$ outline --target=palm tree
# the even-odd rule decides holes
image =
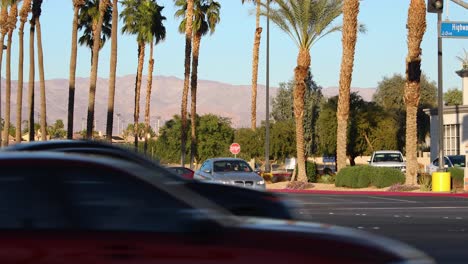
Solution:
[[[147,13],[145,6],[149,0],[123,0],[121,3],[124,8],[120,16],[124,21],[124,25],[121,32],[137,36],[138,54],[138,62],[136,79],[135,84],[134,117],[134,146],[136,150],[138,146],[138,130],[140,106],[140,97],[142,74],[144,64],[145,50],[145,46],[150,40],[151,34],[148,34],[149,30],[147,20],[148,20]]]
[[[34,41],[36,20],[37,12],[34,12],[35,8],[34,8],[37,3],[35,0],[33,0],[32,4],[33,6],[31,10],[32,14],[30,21],[29,47],[29,74],[28,97],[28,107],[29,105],[28,118],[29,141],[34,141],[35,139],[34,101],[35,95],[34,91],[35,87],[35,58]]]
[[[118,0],[112,0],[112,18],[111,41],[111,51],[110,64],[109,85],[108,108],[107,117],[106,130],[107,140],[112,143],[113,123],[114,108],[115,94],[116,72],[117,62],[117,45],[118,23]]]
[[[261,0],[249,0],[255,2],[256,6],[256,28],[255,32],[253,49],[252,68],[252,86],[251,109],[251,127],[254,131],[256,128],[256,115],[257,93],[257,83],[258,75],[259,53],[261,39],[262,27],[260,27],[260,14]],[[246,0],[242,0],[243,4]]]
[[[18,14],[17,2],[15,0],[11,6],[9,12],[6,26],[8,31],[7,36],[8,36],[7,43],[6,66],[6,86],[5,99],[6,103],[5,110],[5,118],[4,137],[3,146],[7,146],[9,143],[10,119],[11,107],[11,51],[13,32],[16,27],[17,18]]]
[[[202,35],[203,36],[209,33],[214,33],[216,25],[220,22],[220,10],[221,6],[218,2],[211,0],[198,0],[194,2],[193,23],[193,35],[194,33],[193,41],[191,77],[191,147],[190,166],[193,170],[193,165],[196,154],[197,143],[196,134],[196,102],[198,71],[199,53]],[[178,0],[175,5],[181,8],[175,13],[176,17],[183,18],[179,26],[179,32],[182,33],[185,31],[185,23],[186,25],[185,15],[187,4],[187,0]]]
[[[83,32],[78,41],[79,45],[85,46],[89,48],[91,52],[91,65],[92,63],[93,51],[94,37],[94,33],[96,29],[99,18],[100,18],[99,7],[100,0],[85,0],[84,4],[81,8],[78,17],[78,30]],[[107,39],[111,37],[112,27],[112,19],[113,15],[112,11],[113,9],[110,3],[105,11],[102,25],[101,34],[100,49],[102,49],[105,44]]]
[[[421,44],[426,28],[426,5],[424,0],[411,0],[408,12],[408,18],[407,22],[408,34],[407,40],[408,46],[408,54],[406,60],[406,76],[405,97],[404,97],[406,105],[406,153],[407,161],[406,184],[417,185],[417,174],[418,170],[417,153],[417,112],[419,103],[420,95],[421,61]]]
[[[72,27],[72,41],[71,54],[69,76],[69,86],[68,109],[67,132],[67,138],[72,140],[73,136],[74,111],[75,86],[76,74],[77,55],[78,23],[79,13],[80,9],[84,6],[86,0],[73,0],[74,13]]]
[[[95,101],[95,97],[96,91],[99,53],[101,46],[101,37],[94,37],[93,41],[92,58],[91,74],[90,79],[89,98],[88,102],[87,125],[87,131],[86,138],[91,139],[93,135],[94,115]],[[93,31],[93,36],[101,36],[102,27],[104,19],[105,14],[108,9],[110,4],[109,0],[99,0],[99,16],[96,24]]]
[[[184,73],[184,84],[182,97],[181,108],[181,164],[184,168],[185,164],[186,141],[187,139],[187,107],[188,93],[190,77],[190,70],[192,42],[193,20],[194,0],[187,0],[186,16],[185,35],[185,50]]]
[[[17,143],[21,142],[21,138],[22,128],[21,130],[22,122],[22,109],[23,87],[23,83],[24,79],[23,75],[24,61],[24,27],[28,17],[29,12],[31,12],[31,4],[32,0],[24,0],[21,8],[19,13],[20,15],[19,38],[19,52],[18,75],[18,80],[17,103],[16,129],[15,139]]]
[[[145,110],[145,132],[144,151],[146,154],[148,143],[148,139],[150,123],[150,104],[152,88],[152,82],[154,63],[153,53],[154,45],[156,45],[161,41],[165,39],[166,34],[166,30],[162,22],[167,18],[160,14],[164,7],[158,6],[156,2],[150,1],[147,9],[148,15],[145,16],[149,19],[147,27],[145,31],[148,36],[150,48],[150,55],[148,68],[147,87],[146,99]]]
[[[337,169],[339,170],[346,167],[347,141],[347,132],[350,102],[350,88],[351,84],[354,61],[355,48],[357,39],[358,23],[357,17],[359,12],[359,0],[344,0],[343,9],[343,21],[342,38],[343,52],[341,65],[340,82],[337,115]]]
[[[294,110],[296,130],[296,142],[298,169],[298,174],[295,179],[299,181],[307,181],[305,169],[304,130],[303,126],[304,110],[304,97],[306,90],[305,80],[306,80],[311,62],[310,51],[311,46],[319,39],[328,34],[340,30],[339,26],[331,26],[332,21],[342,13],[342,0],[276,0],[278,7],[269,9],[269,18],[294,41],[299,50],[297,58],[297,65],[294,71],[295,78],[294,91]],[[267,6],[262,2],[262,6]],[[263,15],[267,15],[263,10]]]
[[[47,139],[47,134],[46,113],[46,103],[45,82],[44,71],[43,54],[42,43],[41,28],[40,19],[41,11],[41,7],[43,0],[33,0],[32,10],[35,21],[36,30],[38,59],[38,64],[40,84],[40,114],[41,136],[41,140],[44,141]]]
[[[12,1],[10,0],[0,0],[0,46],[1,44],[0,51],[0,74],[2,69],[3,61],[3,57],[4,39],[8,32],[8,6],[11,5]],[[3,145],[2,135],[3,133],[3,128],[1,122],[0,123],[0,145],[4,146]],[[1,116],[1,77],[0,79],[0,118]]]

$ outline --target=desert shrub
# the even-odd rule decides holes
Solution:
[[[420,186],[420,190],[423,191],[431,191],[432,189],[432,177],[430,174],[424,173],[422,174],[420,174],[418,178],[418,182]]]
[[[371,185],[372,185],[378,188],[382,188],[391,186],[398,183],[403,184],[404,184],[405,180],[405,175],[399,170],[392,168],[379,167],[375,167],[367,166],[369,170],[366,170],[366,173],[369,173],[369,176],[371,180]]]
[[[335,182],[335,178],[334,175],[326,174],[319,176],[317,180],[318,184],[319,183],[331,184]]]
[[[340,170],[336,176],[335,181],[335,186],[340,187],[363,188],[368,187],[371,183],[369,175],[366,171],[368,166],[350,166],[352,167],[347,167]]]

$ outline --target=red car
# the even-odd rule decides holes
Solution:
[[[188,168],[182,167],[168,167],[169,170],[181,176],[186,179],[193,179],[194,173],[194,171]]]
[[[434,263],[425,254],[404,244],[357,230],[329,225],[233,216],[218,206],[165,176],[165,170],[156,171],[122,160],[63,153],[35,152],[0,152],[0,260],[1,264],[20,263],[48,264],[63,263],[71,264],[94,263],[144,264],[153,263],[289,263]],[[161,173],[157,178],[153,173]]]

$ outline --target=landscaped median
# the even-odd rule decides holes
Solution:
[[[342,169],[337,175],[333,176],[334,183],[325,183],[318,178],[318,182],[309,183],[293,182],[289,182],[267,183],[267,189],[271,191],[289,193],[346,194],[378,195],[407,196],[444,196],[448,195],[453,196],[468,197],[468,193],[463,192],[463,187],[460,188],[460,179],[463,175],[460,176],[460,170],[451,172],[452,176],[451,181],[452,185],[451,192],[440,193],[431,191],[431,175],[427,174],[423,174],[419,175],[418,180],[419,185],[413,186],[404,185],[405,180],[405,176],[401,171],[390,168],[383,168],[367,166],[355,166]]]

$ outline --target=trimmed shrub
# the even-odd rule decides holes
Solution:
[[[369,174],[365,172],[368,166],[354,166],[350,167],[347,167],[340,170],[336,176],[335,182],[335,186],[340,187],[363,188],[368,187],[371,182],[369,176]]]
[[[306,173],[308,181],[309,182],[316,182],[317,180],[316,163],[307,161],[306,164]]]
[[[334,175],[326,174],[319,176],[317,180],[317,183],[331,184],[335,182],[335,178]]]
[[[451,176],[452,190],[454,191],[463,190],[464,188],[464,169],[457,167],[453,167],[448,169],[448,173],[449,171]]]
[[[340,172],[336,175],[335,184],[338,187],[365,188],[371,185],[380,188],[391,186],[398,183],[402,185],[405,181],[405,175],[400,171],[396,169],[391,168],[375,167],[366,165],[360,166],[347,167],[339,171]]]
[[[378,188],[382,188],[391,186],[398,183],[403,184],[405,183],[405,176],[400,170],[392,168],[378,167],[374,167],[368,166],[369,170],[367,171],[370,173],[371,183],[372,185]]]

